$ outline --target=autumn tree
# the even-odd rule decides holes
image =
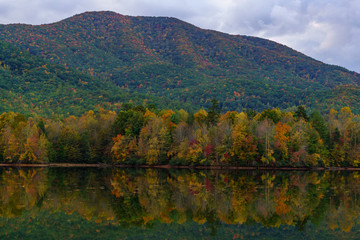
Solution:
[[[290,131],[291,127],[287,124],[285,123],[279,122],[276,124],[275,131],[276,133],[274,137],[275,143],[275,145],[277,145],[280,152],[280,155],[278,161],[280,161],[284,162],[288,160],[289,153],[288,149],[288,145],[290,140]]]
[[[167,159],[167,153],[170,147],[171,143],[171,137],[169,129],[166,123],[162,117],[155,116],[149,120],[147,124],[142,128],[140,132],[138,146],[138,150],[139,156],[145,158],[147,164],[157,164],[164,163]]]
[[[251,164],[257,154],[257,148],[253,137],[248,130],[249,122],[245,113],[241,112],[241,113],[237,114],[235,119],[234,126],[232,133],[232,144],[231,155],[233,158],[235,163],[246,164]]]
[[[257,129],[257,133],[258,139],[260,139],[262,144],[260,146],[263,150],[261,158],[261,162],[265,164],[267,164],[274,163],[276,160],[273,156],[274,151],[272,146],[273,142],[274,132],[274,125],[272,121],[267,118],[264,119],[264,120],[259,123]]]
[[[198,125],[202,126],[206,121],[208,114],[204,109],[201,109],[195,113],[194,112],[194,116],[193,114],[195,120]]]
[[[137,142],[136,137],[127,136],[123,136],[119,133],[117,136],[113,138],[114,143],[111,149],[112,154],[113,152],[114,158],[114,162],[117,163],[119,162],[122,163],[127,161],[136,154],[137,150]]]

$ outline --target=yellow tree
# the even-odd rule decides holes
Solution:
[[[276,124],[275,131],[276,133],[274,137],[275,141],[278,143],[280,150],[282,154],[282,159],[285,160],[288,158],[288,148],[287,144],[289,143],[290,139],[289,135],[290,133],[290,126],[287,124],[285,123],[279,122]]]
[[[253,160],[257,153],[257,148],[254,142],[252,135],[247,131],[248,124],[249,126],[246,114],[242,113],[236,115],[235,121],[235,125],[232,134],[232,138],[233,144],[232,142],[231,156],[235,158],[237,163],[238,162],[243,163],[247,163],[247,164],[252,160]]]
[[[167,152],[171,144],[170,132],[166,123],[161,117],[156,116],[151,119],[148,122],[141,130],[140,132],[138,146],[138,152],[139,156],[144,157],[146,160],[147,164],[157,164],[165,161],[167,156]]]
[[[21,162],[48,162],[48,153],[49,143],[47,139],[41,130],[37,126],[35,120],[31,118],[27,119],[21,114],[7,113],[9,114],[2,114],[0,117],[1,126],[0,143],[2,150],[2,154],[5,161],[12,162],[20,161]]]
[[[194,114],[195,121],[201,126],[204,124],[207,118],[208,114],[204,109],[200,109],[199,111]]]
[[[233,145],[233,141],[232,137],[233,137],[234,126],[233,126],[237,112],[228,112],[221,116],[220,117],[219,121],[215,129],[215,135],[211,136],[211,140],[210,140],[215,147],[217,161],[221,163],[226,163],[230,161],[231,159],[231,153]]]
[[[194,135],[189,142],[187,155],[186,158],[191,163],[202,163],[206,161],[205,150],[209,143],[209,140],[207,128],[204,126],[200,127],[195,130],[193,130],[193,135]]]
[[[173,134],[174,140],[172,148],[169,154],[177,159],[177,160],[187,164],[188,165],[206,161],[205,150],[209,144],[209,140],[208,131],[205,125],[200,127],[196,124],[190,127],[185,123],[180,123],[175,130]]]
[[[18,160],[20,149],[21,148],[19,140],[17,139],[10,126],[6,126],[6,127],[2,129],[1,138],[2,152],[4,160],[8,162],[14,162]]]
[[[0,145],[3,157],[7,162],[15,162],[19,160],[19,156],[23,151],[24,142],[26,141],[25,129],[27,125],[26,122],[27,121],[24,115],[11,112],[7,113],[0,114]]]
[[[346,146],[349,142],[351,138],[350,130],[351,130],[350,126],[352,125],[354,117],[354,115],[349,107],[343,107],[340,111],[339,115],[340,129],[340,133],[343,139],[344,146]]]
[[[289,157],[290,157],[290,164],[295,165],[299,165],[305,161],[307,160],[308,154],[306,150],[307,142],[307,134],[309,126],[307,122],[303,119],[301,119],[295,123],[292,127],[290,131],[290,139],[291,153]]]

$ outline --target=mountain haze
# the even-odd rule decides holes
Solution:
[[[253,37],[227,34],[215,31],[202,29],[177,19],[164,17],[130,17],[111,12],[86,12],[56,23],[36,26],[16,24],[0,25],[0,40],[7,42],[39,59],[44,59],[49,63],[73,69],[79,73],[84,74],[99,84],[99,89],[105,82],[109,89],[104,91],[111,95],[115,91],[128,96],[123,98],[108,98],[108,102],[127,101],[139,93],[150,98],[167,96],[169,101],[191,104],[197,108],[207,107],[213,97],[221,102],[223,110],[239,110],[246,108],[261,110],[272,107],[278,107],[284,109],[299,105],[306,105],[310,108],[325,110],[331,107],[338,108],[350,105],[357,112],[360,93],[359,89],[360,75],[337,66],[328,65],[313,59],[285,46],[269,40]],[[91,93],[95,89],[86,89],[84,93]]]

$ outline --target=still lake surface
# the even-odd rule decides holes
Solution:
[[[360,213],[360,172],[325,172],[233,171],[206,171],[146,169],[46,168],[0,168],[0,239],[287,239],[360,239],[359,217]]]

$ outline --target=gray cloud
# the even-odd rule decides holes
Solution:
[[[250,35],[266,38],[279,42],[324,62],[339,65],[360,72],[360,40],[360,1],[356,0],[341,1],[337,0],[215,0],[87,0],[0,0],[0,23],[6,24],[11,23],[20,23],[39,24],[55,22],[81,12],[90,11],[111,10],[125,15],[144,16],[167,16],[176,17],[203,28],[217,30],[233,34]]]
[[[271,39],[287,45],[308,55],[325,62],[338,65],[344,66],[352,70],[360,71],[360,67],[358,63],[360,59],[359,41],[360,37],[360,2],[355,0],[349,1],[323,1],[319,0],[313,1],[280,0],[276,1],[267,1],[266,4],[253,4],[247,1],[243,1],[247,4],[236,5],[228,11],[228,17],[224,26],[223,31],[257,36]]]

